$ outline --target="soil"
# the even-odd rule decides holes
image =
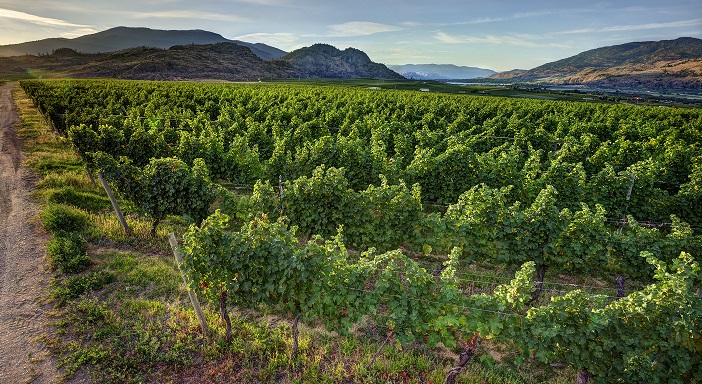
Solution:
[[[37,225],[37,209],[29,194],[37,178],[29,169],[22,165],[21,141],[16,133],[20,123],[11,93],[16,84],[11,83],[0,86],[0,383],[52,383],[60,381],[60,374],[57,370],[55,361],[38,338],[49,332],[47,313],[52,307],[43,300],[50,276],[45,261],[45,245],[48,237]]]

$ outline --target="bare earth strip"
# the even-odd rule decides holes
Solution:
[[[22,165],[21,143],[17,135],[19,120],[11,93],[14,82],[0,87],[0,384],[11,383],[55,383],[60,376],[46,348],[36,339],[46,331],[46,311],[51,308],[40,302],[49,279],[44,260],[46,236],[33,224],[37,211],[28,193],[35,179],[31,171]]]

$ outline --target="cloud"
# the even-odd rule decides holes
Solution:
[[[253,33],[235,37],[234,39],[254,43],[262,43],[275,46],[280,45],[290,46],[294,44],[298,41],[297,35],[290,33]]]
[[[61,37],[68,38],[74,38],[90,34],[93,34],[99,32],[97,29],[89,27],[85,27],[87,28],[80,28],[63,33],[60,34]]]
[[[325,36],[330,37],[342,37],[365,36],[380,33],[398,31],[403,30],[403,28],[395,26],[371,22],[360,22],[356,21],[354,22],[349,22],[341,24],[331,25],[328,27],[329,33]]]
[[[288,2],[283,0],[239,0],[235,2],[244,3],[257,5],[274,6],[289,6]]]
[[[458,35],[450,35],[439,30],[434,36],[436,40],[448,44],[461,44],[470,43],[496,45],[505,45],[529,47],[541,47],[572,48],[563,44],[541,44],[521,38],[517,36],[499,36],[489,35],[481,37]]]
[[[592,9],[563,9],[559,10],[550,10],[536,11],[520,12],[505,16],[497,17],[481,17],[472,19],[467,21],[445,24],[441,24],[441,26],[469,25],[511,21],[521,19],[564,14],[569,15],[580,13],[592,12]]]
[[[613,32],[634,31],[667,28],[673,28],[693,26],[698,27],[702,25],[702,18],[698,18],[696,19],[686,20],[662,23],[652,23],[633,25],[624,25],[595,28],[587,28],[565,31],[558,32],[555,34],[570,34],[593,33]]]
[[[23,21],[35,24],[47,26],[62,27],[68,27],[89,28],[90,26],[86,25],[71,23],[70,22],[58,19],[50,18],[34,15],[28,13],[16,11],[5,9],[0,8],[0,18],[10,19]]]
[[[448,44],[478,43],[481,44],[504,45],[526,46],[531,47],[539,46],[538,44],[511,36],[494,36],[490,35],[483,37],[466,36],[450,35],[440,31],[435,34],[435,39]]]
[[[239,22],[249,22],[249,19],[235,15],[228,14],[189,10],[166,10],[168,11],[152,12],[132,13],[131,17],[139,19],[157,18],[164,19],[192,19],[218,21]]]
[[[502,17],[494,18],[487,17],[483,17],[481,18],[476,18],[463,23],[456,23],[459,24],[481,24],[488,23],[499,22],[507,20],[507,19]]]

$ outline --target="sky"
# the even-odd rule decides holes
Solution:
[[[318,43],[328,43],[341,49],[352,47],[365,51],[373,61],[388,64],[450,64],[488,68],[493,70],[528,69],[594,48],[631,42],[672,39],[684,36],[702,38],[702,0],[612,0],[608,2],[565,0],[530,1],[412,0],[331,0],[323,1],[301,0],[111,0],[0,0],[0,44],[4,45],[53,37],[71,38],[119,26],[144,27],[159,29],[201,29],[221,34],[225,38],[264,43],[288,51]]]

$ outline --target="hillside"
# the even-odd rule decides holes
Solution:
[[[26,55],[11,57],[0,57],[0,74],[24,74],[27,70],[51,73],[50,77],[96,77],[149,80],[185,80],[212,79],[234,81],[254,81],[265,78],[270,79],[293,78],[352,78],[356,77],[375,78],[403,78],[380,63],[374,63],[361,51],[351,48],[342,51],[330,46],[316,46],[295,51],[281,59],[265,61],[253,53],[250,48],[229,42],[213,44],[201,45],[179,45],[166,49],[142,47],[107,53],[80,53],[68,48],[60,49],[49,55]]]
[[[354,48],[348,48],[342,51],[330,45],[324,44],[314,44],[314,45],[296,50],[283,57],[279,61],[289,64],[300,77],[311,78],[375,78],[402,79],[402,76],[389,69],[385,65],[372,62],[364,52]]]
[[[16,56],[28,54],[33,55],[49,54],[54,51],[61,48],[69,48],[82,53],[99,53],[110,52],[139,47],[161,48],[166,49],[176,45],[201,44],[212,44],[224,42],[233,43],[248,47],[257,56],[264,60],[278,59],[287,53],[271,46],[259,43],[255,44],[236,40],[229,40],[216,33],[200,30],[158,30],[145,28],[117,27],[100,32],[71,39],[61,38],[53,38],[17,44],[0,46],[0,57]]]
[[[471,79],[490,76],[497,73],[493,70],[474,67],[462,66],[458,66],[451,64],[406,64],[404,65],[388,65],[388,68],[408,78],[420,80],[444,80],[467,79]]]
[[[256,80],[262,78],[285,78],[293,75],[290,69],[273,62],[264,61],[255,55],[249,48],[232,43],[225,42],[216,44],[202,45],[188,45],[174,46],[167,50],[154,48],[139,48],[112,53],[98,58],[70,72],[76,77],[104,77],[149,80],[216,79],[234,81]]]
[[[507,79],[517,82],[540,82],[558,84],[586,84],[595,86],[660,88],[675,89],[702,89],[702,39],[682,37],[677,39],[647,42],[636,42],[599,48],[583,52],[577,55],[540,66],[530,70],[509,74],[503,73],[492,76],[492,78]]]

